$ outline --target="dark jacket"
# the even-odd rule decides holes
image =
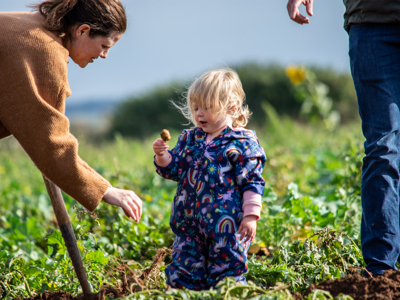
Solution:
[[[345,21],[344,24],[345,29],[348,31],[351,24],[360,23],[393,23],[400,22],[400,0],[344,0],[344,2],[346,9],[344,16]]]

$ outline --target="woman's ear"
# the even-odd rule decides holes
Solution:
[[[90,26],[86,24],[82,24],[78,26],[74,29],[74,35],[73,33],[74,38],[79,39],[87,35],[88,36],[89,36],[90,30]]]

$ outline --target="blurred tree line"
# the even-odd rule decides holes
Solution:
[[[179,131],[188,127],[188,122],[170,102],[171,100],[178,103],[184,100],[184,95],[193,80],[186,82],[177,82],[166,85],[139,96],[132,97],[118,106],[112,118],[109,132],[109,136],[119,133],[126,136],[142,138],[160,131],[164,128]],[[246,102],[253,114],[247,127],[255,129],[263,127],[267,122],[267,115],[263,108],[264,102],[275,110],[278,115],[290,117],[302,122],[300,111],[302,104],[296,95],[296,90],[285,72],[285,68],[279,65],[244,64],[232,67],[240,76],[246,96]],[[307,67],[315,76],[321,82],[328,87],[327,95],[332,101],[332,108],[340,113],[340,120],[342,124],[359,119],[356,96],[352,79],[350,74],[337,72],[329,68]]]

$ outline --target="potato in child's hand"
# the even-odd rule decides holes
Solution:
[[[163,129],[160,134],[162,139],[166,142],[171,139],[171,137],[170,133],[167,129]]]

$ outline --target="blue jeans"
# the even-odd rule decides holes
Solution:
[[[361,235],[362,253],[367,266],[367,270],[374,274],[381,274],[388,269],[396,269],[395,264],[399,257],[400,249],[399,224],[399,173],[400,137],[400,23],[395,24],[363,24],[351,25],[349,32],[349,50],[351,69],[358,100],[359,111],[362,122],[362,128],[365,139],[365,156],[363,160],[361,190],[362,208]]]

